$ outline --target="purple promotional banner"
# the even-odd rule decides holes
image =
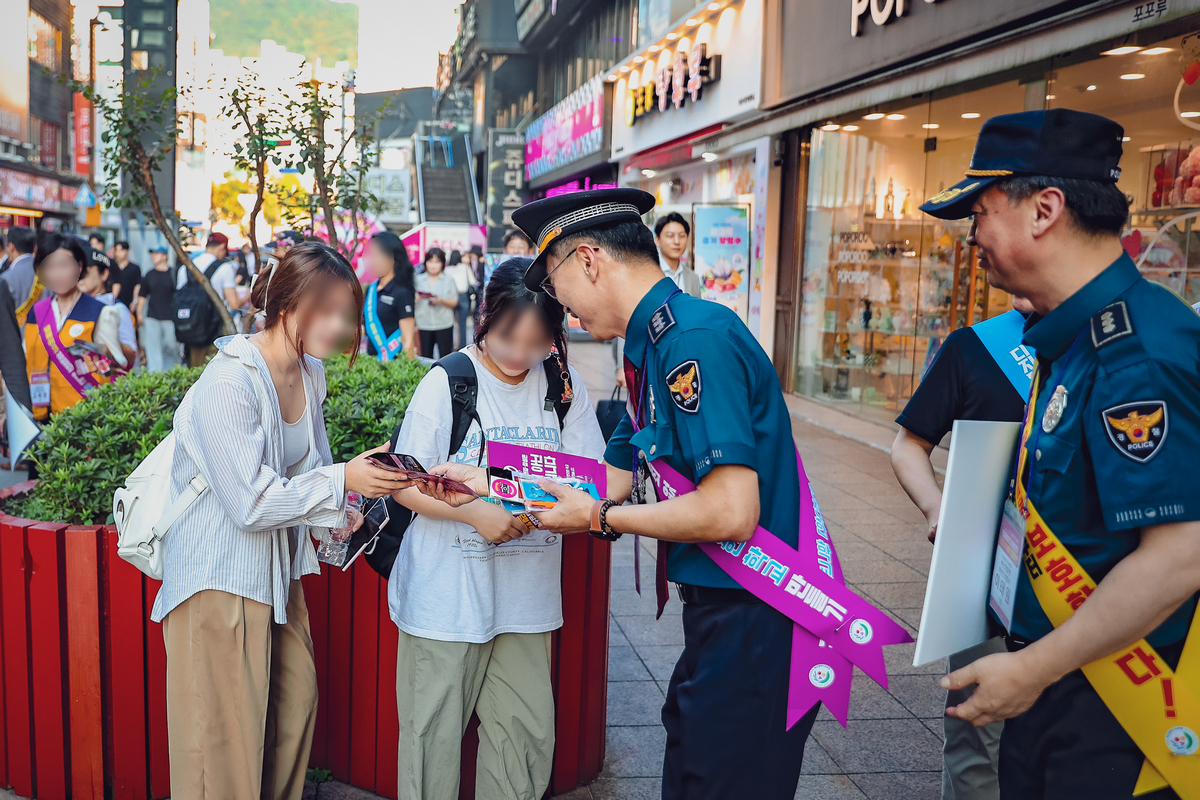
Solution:
[[[595,485],[601,497],[606,496],[606,467],[604,462],[582,456],[501,442],[489,441],[487,445],[487,458],[489,467],[507,469],[533,476],[541,476],[551,480],[558,479],[577,479]]]
[[[881,646],[913,641],[902,627],[845,586],[836,553],[797,452],[801,507],[798,551],[759,525],[748,542],[700,543],[705,553],[741,586],[794,621],[787,722],[790,727],[817,702],[824,702],[841,724],[846,725],[853,664],[886,689],[888,680]],[[695,490],[694,485],[664,462],[650,462],[650,473],[659,499],[667,499]]]

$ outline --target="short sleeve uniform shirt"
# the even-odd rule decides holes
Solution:
[[[1039,360],[1039,389],[1033,413],[1033,430],[1026,445],[1029,467],[1025,477],[1029,502],[1095,581],[1100,582],[1111,569],[1138,546],[1143,526],[1200,520],[1200,492],[1196,491],[1194,462],[1200,447],[1200,317],[1168,289],[1143,279],[1128,255],[1124,255],[1045,317],[1032,316],[1027,324],[1024,342],[1036,350]],[[1021,569],[1013,618],[1013,632],[1034,641],[1053,630],[1034,594],[1027,569]],[[1152,646],[1169,645],[1183,640],[1196,605],[1195,596],[1187,601],[1146,638]],[[1067,395],[1061,419],[1046,415],[1047,406],[1058,385]]]
[[[377,286],[376,310],[385,335],[390,338],[398,329],[402,319],[413,318],[415,302],[413,291],[406,287],[402,286],[398,280],[393,279],[381,288]],[[373,356],[379,355],[370,339],[367,336],[368,353]]]
[[[624,470],[632,470],[636,449],[652,460],[662,459],[697,485],[717,465],[741,465],[756,470],[759,479],[760,525],[795,548],[798,542],[798,471],[790,421],[774,367],[743,321],[727,308],[680,293],[674,282],[666,277],[658,282],[637,306],[628,326],[625,355],[649,382],[647,399],[642,401],[643,429],[635,435],[627,414],[609,440],[605,461]],[[739,586],[695,544],[670,544],[667,575],[672,581],[701,586],[735,588]],[[661,310],[670,296],[666,311]]]

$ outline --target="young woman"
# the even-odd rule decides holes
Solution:
[[[172,475],[172,494],[178,496],[199,475],[210,487],[184,512],[165,539],[164,577],[150,617],[162,622],[167,654],[167,705],[172,799],[301,798],[314,728],[317,697],[315,663],[300,576],[320,572],[309,529],[340,526],[348,490],[379,497],[409,486],[367,459],[367,452],[346,463],[333,464],[322,414],[326,385],[321,359],[342,351],[349,340],[358,345],[362,288],[350,264],[324,243],[310,242],[294,246],[274,267],[265,267],[253,290],[253,304],[265,312],[265,330],[252,336],[238,335],[217,340],[218,352],[174,414],[176,446]]]
[[[386,231],[375,234],[368,243],[364,255],[367,270],[376,280],[367,286],[364,313],[369,354],[383,361],[389,361],[402,351],[411,356],[417,355],[416,324],[414,318],[415,297],[413,268],[404,245],[395,233]]]
[[[396,498],[418,514],[403,541],[388,584],[390,615],[399,628],[397,699],[400,724],[399,797],[408,800],[442,800],[458,796],[460,740],[473,710],[481,720],[476,797],[539,800],[548,786],[554,746],[554,711],[550,669],[550,632],[562,625],[560,582],[561,537],[528,530],[501,507],[478,501],[456,509],[411,490],[402,491]],[[569,370],[574,397],[561,431],[555,411],[545,407],[547,380],[543,361],[554,356],[556,370],[564,366],[567,346],[563,307],[546,295],[529,292],[522,282],[528,259],[512,259],[499,266],[486,289],[483,317],[467,350],[477,376],[479,425],[473,425],[458,453],[450,453],[452,409],[447,375],[435,368],[418,385],[404,419],[396,449],[430,466],[449,460],[474,465],[492,440],[601,458],[605,446],[583,381],[574,369]]]
[[[102,313],[106,306],[80,289],[80,282],[87,275],[88,257],[84,247],[76,237],[46,232],[37,239],[33,265],[38,278],[53,294],[34,303],[26,316],[24,327],[27,370],[35,419],[44,421],[50,416],[81,401],[90,389],[109,382],[107,359],[95,355],[94,338]]]
[[[440,358],[453,351],[454,310],[458,303],[458,292],[454,279],[445,273],[446,255],[442,249],[434,247],[427,250],[424,261],[425,272],[416,277],[417,304],[415,315],[420,338],[421,354],[429,359],[433,357],[435,344]]]

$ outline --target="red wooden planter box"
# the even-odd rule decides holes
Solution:
[[[170,796],[165,697],[165,650],[160,626],[148,618],[159,585],[116,556],[116,529],[43,523],[0,515],[0,785],[11,786],[18,796],[53,800],[105,798],[107,786],[112,800],[143,800]],[[320,703],[310,766],[329,769],[334,778],[390,798],[396,798],[398,724],[395,700],[397,630],[388,615],[386,583],[361,560],[346,573],[323,567],[322,575],[303,579],[316,653]],[[610,545],[582,535],[565,538],[563,553],[564,626],[553,639],[557,740],[550,794],[559,794],[596,779],[602,766],[605,745]],[[462,798],[473,798],[477,738],[473,725],[463,743]],[[352,620],[353,625],[329,625],[330,620]]]

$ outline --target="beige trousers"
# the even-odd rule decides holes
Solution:
[[[291,582],[286,625],[274,624],[271,606],[217,590],[200,591],[170,612],[163,622],[167,656],[167,708],[172,800],[301,800],[316,719],[317,683],[309,620],[301,583]]]
[[[548,787],[554,752],[554,702],[550,673],[551,633],[500,635],[486,643],[445,642],[412,636],[400,630],[397,665],[397,699],[400,728],[398,787],[398,800],[458,800],[462,739],[473,710],[480,719],[475,796],[481,800],[540,800]]]

